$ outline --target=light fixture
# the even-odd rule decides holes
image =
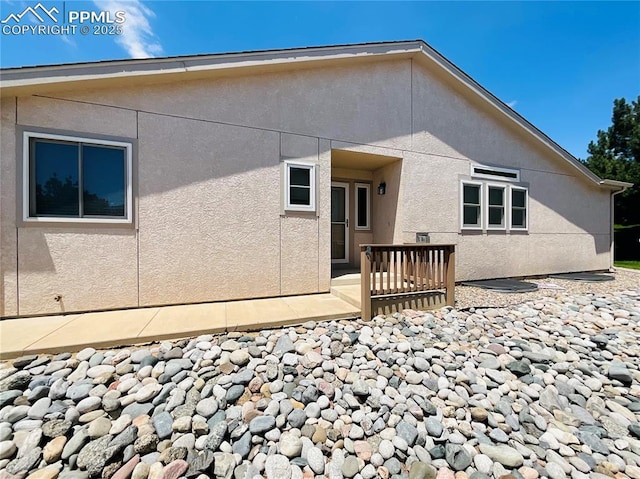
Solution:
[[[378,190],[378,195],[385,195],[386,191],[386,182],[381,182],[378,187],[377,192]]]

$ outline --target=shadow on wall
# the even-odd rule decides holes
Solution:
[[[81,235],[85,238],[97,237],[101,239],[105,237],[128,237],[135,238],[136,230],[132,227],[115,229],[95,228],[87,229],[81,226],[67,226],[61,227],[26,227],[18,228],[18,243],[19,247],[18,270],[22,273],[56,272],[54,260],[51,255],[48,238],[56,236],[59,244],[68,244],[69,248],[55,248],[59,256],[55,259],[58,263],[62,262],[77,263],[78,259],[75,255],[75,249],[71,246],[73,242],[73,237]],[[105,256],[115,253],[111,251],[102,251],[98,250],[92,251],[99,256]],[[86,268],[91,268],[91,264],[87,264]],[[82,277],[77,279],[82,281]]]
[[[529,197],[566,220],[582,231],[594,235],[609,235],[609,213],[608,192],[582,178],[582,174],[563,160],[551,158],[555,156],[524,132],[519,126],[501,116],[497,117],[486,113],[483,101],[465,91],[462,87],[451,87],[440,78],[428,75],[426,68],[414,68],[413,101],[422,104],[418,109],[414,104],[413,133],[413,144],[416,151],[428,154],[432,152],[456,158],[466,159],[482,164],[518,168],[522,170],[521,180],[530,184]],[[602,210],[598,212],[582,202],[588,188],[592,194],[602,195]],[[609,241],[596,242],[594,237],[594,251],[598,254],[609,252]],[[605,215],[606,221],[594,220],[595,215]]]
[[[373,243],[382,244],[393,244],[396,240],[395,227],[401,213],[399,209],[399,201],[401,190],[402,160],[398,160],[390,164],[378,169],[373,172],[372,210],[374,213],[372,216],[372,221]],[[385,185],[385,194],[380,196],[378,189],[383,182]]]

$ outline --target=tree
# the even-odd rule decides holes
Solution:
[[[614,100],[612,119],[612,124],[606,131],[598,130],[596,142],[591,141],[588,146],[589,157],[583,162],[589,169],[602,178],[612,179],[634,183],[634,187],[615,197],[615,213],[616,223],[626,225],[640,224],[640,94],[637,99],[629,103],[623,98]]]

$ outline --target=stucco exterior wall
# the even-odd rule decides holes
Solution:
[[[68,92],[59,96],[69,99],[92,102],[135,110],[175,115],[187,118],[207,120],[328,139],[378,145],[399,149],[411,148],[411,61],[390,61],[359,65],[273,73],[253,76],[211,79],[127,89],[77,92]]]
[[[609,193],[592,186],[573,169],[536,144],[522,132],[411,59],[335,67],[122,88],[56,92],[44,97],[5,98],[2,102],[1,189],[0,226],[3,316],[298,294],[330,290],[330,186],[332,177],[369,180],[372,184],[372,231],[353,235],[352,264],[357,265],[356,242],[396,243],[413,242],[417,231],[431,232],[431,242],[457,243],[457,279],[531,275],[562,271],[606,269],[609,265]],[[16,221],[18,166],[17,129],[31,126],[92,135],[108,135],[135,141],[135,224],[128,227],[25,226]],[[529,231],[525,233],[468,233],[460,230],[459,205],[461,179],[468,178],[473,163],[521,168],[521,182],[529,184]],[[283,160],[294,159],[317,164],[317,211],[310,214],[293,214],[283,210]],[[361,174],[331,169],[331,149],[338,147],[401,159]],[[387,194],[381,197],[374,192],[380,181],[387,184]],[[55,294],[62,294],[63,302],[52,302]]]
[[[279,135],[273,132],[180,118],[139,113],[139,236],[140,303],[144,305],[196,302],[252,296],[272,296],[280,294],[280,241],[279,232],[280,196]]]
[[[16,117],[16,99],[11,97],[1,99],[0,106],[0,277],[2,281],[0,288],[0,316],[18,315],[18,287],[17,264],[18,258],[17,247],[16,210],[16,172],[18,165],[16,158],[16,135],[15,131]]]

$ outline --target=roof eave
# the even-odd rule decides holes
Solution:
[[[616,180],[610,179],[600,179],[600,185],[607,188],[619,191],[623,191],[630,188],[634,186],[633,183]]]
[[[0,91],[8,92],[23,87],[50,85],[83,81],[129,78],[186,73],[192,73],[231,69],[311,63],[322,61],[336,61],[344,59],[367,58],[390,55],[398,56],[403,54],[410,56],[420,51],[421,41],[413,41],[367,44],[276,50],[189,56],[111,61],[0,69]]]

